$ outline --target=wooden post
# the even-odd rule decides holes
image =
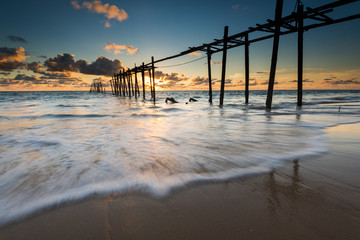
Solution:
[[[149,83],[151,96],[151,100],[153,98],[152,83],[152,78],[151,69],[149,68],[148,70],[149,80],[150,78]]]
[[[125,70],[124,68],[122,73],[123,85],[123,90],[124,88],[123,93],[124,98],[127,94],[127,87],[126,78],[125,73],[126,75]]]
[[[297,10],[298,10],[298,83],[297,102],[297,106],[300,107],[302,106],[303,86],[303,31],[304,33],[303,26],[303,4],[299,3]]]
[[[136,100],[139,95],[139,89],[137,75],[137,68],[135,64],[135,99],[136,97]]]
[[[249,45],[248,34],[246,34],[245,37],[245,104],[248,104],[249,102]]]
[[[134,96],[134,85],[132,75],[131,69],[129,72],[129,77],[131,85],[131,88],[132,96]]]
[[[116,75],[114,72],[114,76],[113,76],[111,81],[110,82],[111,84],[112,94],[116,94]],[[114,86],[114,92],[113,89],[113,84]]]
[[[126,96],[126,91],[127,87],[126,89],[125,73],[125,69],[124,68],[121,75],[122,79],[121,81],[122,83],[123,96]]]
[[[154,103],[156,99],[155,88],[155,71],[154,62],[154,58],[152,55],[152,77],[153,81],[152,85],[153,93],[153,97]]]
[[[114,95],[113,86],[113,82],[112,84],[113,80],[112,78],[110,81],[111,90],[113,95]]]
[[[142,81],[143,95],[143,100],[145,100],[145,71],[144,73],[145,69],[144,62],[142,64],[142,72],[141,70],[142,77]]]
[[[131,97],[131,85],[129,75],[129,69],[126,73],[127,80],[128,86],[128,96]]]
[[[227,54],[227,50],[228,26],[225,26],[224,32],[224,36],[223,41],[224,41],[223,48],[222,68],[221,81],[220,101],[220,106],[224,105],[223,104],[224,95],[225,81],[226,62]]]
[[[117,82],[118,82],[117,87],[118,85],[118,90],[117,90],[119,95],[122,96],[122,83],[121,85],[122,80],[121,76],[121,72],[120,70],[118,74],[117,75],[117,79],[118,77]]]
[[[207,57],[208,69],[208,73],[209,89],[209,103],[212,104],[212,87],[211,70],[211,51],[210,46],[207,46]]]
[[[267,96],[266,103],[266,108],[270,110],[271,109],[273,92],[275,77],[277,61],[278,53],[279,41],[280,35],[281,21],[283,4],[283,0],[277,0],[276,4],[275,15],[275,29],[273,43],[273,47],[271,63],[270,74],[269,79]]]

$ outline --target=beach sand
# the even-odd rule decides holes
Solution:
[[[267,174],[236,179],[224,182],[194,184],[175,191],[167,197],[158,199],[143,193],[129,192],[103,197],[99,197],[55,208],[0,229],[0,239],[163,239],[360,239],[360,124],[348,124],[325,129],[330,143],[329,152],[320,156],[304,159],[292,162]]]

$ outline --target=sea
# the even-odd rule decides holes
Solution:
[[[335,125],[360,123],[360,90],[308,90],[304,91],[302,108],[297,108],[297,91],[274,91],[272,111],[265,109],[266,91],[250,91],[249,104],[244,104],[244,91],[225,91],[224,106],[219,106],[219,92],[213,92],[213,105],[209,104],[207,91],[165,91],[156,93],[156,101],[152,101],[148,91],[144,101],[142,94],[139,98],[116,96],[110,92],[100,93],[66,91],[62,92],[0,92],[0,225],[6,225],[54,207],[98,196],[132,191],[139,192],[158,198],[169,196],[175,189],[184,188],[199,182],[216,182],[266,173],[296,159],[323,154],[330,150],[324,130]],[[167,97],[173,97],[178,103],[171,104],[164,102]],[[198,100],[189,102],[190,97]]]

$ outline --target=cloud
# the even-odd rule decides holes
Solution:
[[[111,26],[110,22],[109,21],[105,21],[105,28],[110,28]]]
[[[2,78],[0,80],[0,86],[3,87],[7,87],[11,85],[17,85],[22,81],[8,79]]]
[[[26,66],[26,69],[34,72],[35,73],[40,73],[40,74],[44,72],[45,71],[41,68],[43,67],[42,64],[41,64],[38,62],[31,62],[32,63],[28,63]]]
[[[169,73],[164,73],[161,71],[155,71],[155,77],[156,79],[160,79],[159,83],[162,83],[157,86],[164,88],[171,88],[183,86],[183,82],[189,79],[188,77],[183,74],[173,73],[167,74]]]
[[[191,81],[191,85],[199,85],[208,84],[208,80],[209,82],[208,78],[204,77],[202,77],[198,76],[198,77],[192,79]]]
[[[105,57],[101,56],[96,59],[96,61],[90,64],[88,64],[86,60],[80,60],[76,62],[76,64],[80,73],[92,75],[96,75],[113,76],[113,74],[118,72],[122,69],[123,69],[121,60],[114,59],[116,60],[111,60]]]
[[[74,8],[75,9],[80,9],[81,7],[78,3],[77,1],[72,1],[71,4]]]
[[[58,54],[56,57],[47,59],[44,63],[45,67],[46,66],[48,71],[55,71],[59,72],[66,71],[76,71],[77,69],[77,67],[74,60],[74,55],[72,54],[65,53],[63,54]]]
[[[74,60],[74,54],[63,53],[65,54],[58,54],[57,57],[51,58],[45,61],[44,65],[47,67],[47,71],[54,72],[79,72],[84,74],[95,75],[102,75],[111,76],[115,73],[123,69],[122,64],[120,60],[111,60],[105,57],[101,56],[96,59],[96,61],[89,64],[86,60],[82,59],[77,61]]]
[[[201,56],[203,55],[199,52],[192,52],[186,55],[195,56]]]
[[[236,4],[232,6],[232,9],[237,10],[239,10],[237,9],[241,6],[238,4]]]
[[[25,54],[25,49],[22,47],[17,48],[13,48],[1,47],[0,50],[0,70],[5,71],[11,71],[15,69],[23,66],[25,64],[21,62],[30,56]]]
[[[303,82],[309,82],[313,83],[315,81],[308,79],[303,79]],[[288,82],[296,82],[297,84],[298,80],[293,80]]]
[[[7,36],[8,39],[13,42],[27,43],[27,42],[24,38],[16,36],[8,35],[10,36]]]
[[[35,76],[28,76],[24,74],[17,74],[17,75],[14,79],[14,80],[18,80],[22,82],[24,84],[36,84],[34,85],[43,84],[48,84],[49,82],[47,80],[41,79]]]
[[[333,85],[339,85],[354,84],[360,84],[360,83],[359,79],[358,81],[357,78],[353,78],[355,79],[343,80],[327,81],[324,83],[329,83]]]
[[[71,4],[74,8],[75,9],[80,10],[78,9],[84,8],[88,9],[89,12],[100,14],[104,14],[106,18],[110,20],[114,19],[121,22],[127,19],[128,19],[128,15],[124,9],[119,9],[117,6],[113,5],[109,5],[108,3],[104,4],[100,1],[99,0],[95,0],[91,2],[84,1],[81,6],[76,0],[71,2]],[[110,22],[108,25],[106,22],[105,27],[110,25]]]
[[[138,52],[138,48],[134,48],[133,46],[129,45],[118,45],[114,43],[110,44],[109,42],[105,47],[104,49],[109,52],[114,54],[115,55],[125,53],[122,50],[126,51],[128,55],[132,55],[137,53]]]

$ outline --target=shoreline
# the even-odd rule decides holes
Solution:
[[[302,159],[285,165],[269,173],[244,177],[223,182],[199,183],[175,190],[167,197],[158,199],[144,193],[128,192],[90,199],[58,207],[4,227],[0,228],[0,239],[196,239],[356,239],[360,234],[360,180],[358,176],[360,165],[358,160],[360,137],[360,123],[332,126],[324,129],[329,141],[329,152],[319,156]]]

